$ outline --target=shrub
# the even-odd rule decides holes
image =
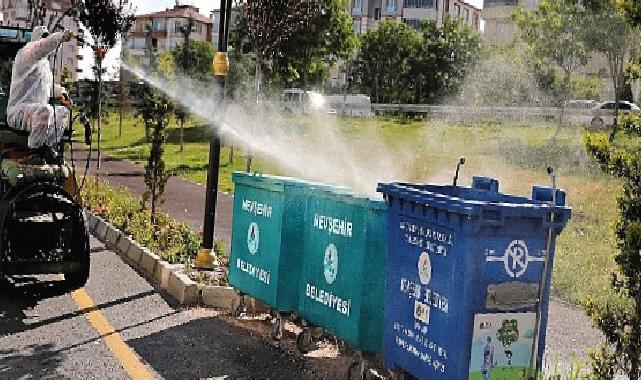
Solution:
[[[83,190],[83,197],[85,204],[90,210],[99,215],[141,244],[147,247],[165,260],[173,264],[184,263],[194,257],[200,247],[200,237],[189,225],[175,220],[165,213],[159,212],[156,217],[155,235],[152,227],[151,214],[142,210],[141,202],[137,199],[126,189],[115,189],[104,182],[93,179],[88,179]],[[222,251],[220,243],[216,246]]]

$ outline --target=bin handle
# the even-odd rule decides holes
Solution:
[[[480,222],[485,225],[501,227],[505,225],[505,217],[502,211],[498,208],[483,208],[481,214]]]

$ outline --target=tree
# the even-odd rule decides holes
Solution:
[[[210,43],[203,41],[190,41],[190,31],[193,27],[194,20],[190,18],[186,25],[182,27],[184,39],[184,43],[178,46],[172,51],[172,55],[177,73],[183,76],[202,82],[209,82],[213,79],[213,75],[211,67],[215,51]],[[180,129],[180,151],[184,151],[184,124],[189,117],[189,114],[185,108],[177,104],[174,109],[176,118],[179,123]]]
[[[306,0],[302,1],[292,0],[248,0],[242,4],[238,24],[245,28],[235,31],[240,34],[241,30],[245,30],[241,38],[246,39],[247,45],[255,54],[255,86],[257,97],[260,92],[262,68],[265,63],[284,54],[287,41],[300,31],[308,27],[320,14],[319,0]]]
[[[559,127],[563,125],[563,117],[564,105],[568,98],[571,88],[571,77],[574,72],[587,63],[588,55],[588,50],[585,43],[585,9],[582,5],[570,0],[547,0],[540,3],[538,8],[532,9],[519,8],[513,13],[512,17],[520,31],[520,39],[526,43],[527,50],[537,65],[552,65],[561,69],[563,73],[563,82],[559,91],[562,110]]]
[[[169,123],[169,118],[173,110],[171,101],[165,96],[152,90],[147,92],[147,96],[143,101],[144,112],[146,115],[144,122],[150,126],[152,139],[149,158],[145,167],[145,183],[147,188],[143,195],[143,205],[148,205],[150,208],[152,223],[156,227],[156,215],[157,209],[164,201],[164,193],[166,184],[171,174],[166,169],[164,159],[164,152],[167,139],[167,134],[166,130]]]
[[[599,378],[614,378],[616,374],[624,373],[631,379],[641,379],[641,254],[641,186],[641,150],[636,142],[641,135],[641,120],[633,114],[629,116],[635,120],[624,124],[623,133],[617,137],[612,132],[608,138],[602,133],[585,134],[585,144],[588,151],[600,165],[603,171],[623,179],[623,187],[617,199],[618,218],[614,226],[615,239],[618,250],[615,259],[618,270],[612,274],[611,288],[616,294],[604,306],[592,301],[587,302],[586,310],[597,326],[603,332],[606,341],[598,351],[591,353],[592,371]],[[587,5],[600,23],[595,26],[608,27],[603,25],[608,19],[614,24],[609,27],[633,35],[635,29],[641,22],[641,9],[638,2],[626,0],[615,4],[611,2],[591,0]],[[611,51],[608,57],[611,73],[617,74],[619,62],[625,58],[631,56],[632,48],[622,46],[616,55],[617,49],[604,41],[598,41],[604,52],[608,46]],[[623,38],[622,44],[628,43],[628,37],[617,35],[617,40]],[[605,38],[601,31],[595,31],[597,37]],[[621,25],[623,19],[628,26]],[[608,12],[614,13],[607,17]]]
[[[143,195],[142,207],[149,207],[154,228],[156,224],[156,215],[157,209],[164,201],[165,186],[171,174],[166,170],[164,155],[167,138],[167,128],[169,124],[170,115],[174,112],[173,105],[169,98],[145,83],[141,92],[141,102],[137,114],[143,121],[151,139],[150,146],[150,154],[145,169],[145,178],[146,190]],[[175,68],[171,53],[162,53],[156,61],[156,73],[167,80],[173,80]]]
[[[327,76],[329,68],[339,60],[345,61],[351,57],[358,41],[353,30],[353,22],[347,10],[347,0],[319,0],[320,11],[317,16],[310,21],[308,26],[299,30],[283,43],[283,54],[275,58],[272,70],[281,83],[296,87],[310,88],[310,83],[322,83]]]
[[[98,83],[98,87],[97,98],[93,100],[98,104],[98,114],[101,114],[102,94],[102,69],[103,61],[108,50],[114,47],[121,36],[129,31],[133,23],[133,16],[134,12],[130,0],[119,0],[117,2],[110,0],[93,0],[89,1],[84,1],[80,7],[79,18],[82,23],[90,33],[94,41],[93,49],[96,62],[98,67],[97,71],[100,75],[95,79]],[[98,117],[98,145],[97,168],[99,173],[101,157],[101,121]]]
[[[263,65],[284,54],[284,44],[296,33],[306,28],[320,14],[319,0],[248,0],[241,5],[237,25],[241,27],[236,30],[237,38],[245,41],[245,45],[255,53],[255,72],[254,76],[255,88],[255,99],[257,104],[260,98]],[[252,161],[252,153],[250,152],[247,159],[247,172],[251,171]]]
[[[435,103],[444,96],[455,93],[466,76],[478,59],[480,48],[480,35],[468,26],[447,16],[442,26],[438,26],[436,21],[426,21],[421,24],[421,45],[417,59],[414,65],[413,76],[416,80],[416,89],[414,97],[414,103]]]
[[[519,339],[518,321],[514,319],[510,320],[505,319],[507,320],[503,320],[501,327],[498,329],[496,334],[497,338],[503,345],[505,354],[509,364],[511,364],[511,353],[510,346]]]
[[[605,171],[623,179],[623,188],[617,200],[617,206],[619,215],[614,227],[616,244],[619,251],[615,257],[618,269],[612,276],[611,286],[616,295],[604,306],[590,300],[586,304],[586,310],[605,337],[606,343],[601,346],[600,350],[591,353],[592,367],[594,374],[600,378],[613,378],[616,373],[625,373],[632,379],[641,379],[641,255],[641,188],[639,184],[641,180],[641,151],[633,144],[621,144],[626,138],[620,135],[614,143],[604,134],[587,134],[585,140],[588,151],[597,161]]]
[[[613,84],[616,103],[614,123],[611,135],[612,140],[618,126],[619,107],[618,103],[622,96],[625,83],[624,69],[627,62],[638,53],[639,35],[636,25],[628,23],[629,16],[617,0],[593,0],[586,2],[586,14],[584,27],[587,31],[585,39],[587,45],[594,51],[603,54],[608,60],[608,72]]]
[[[515,49],[504,49],[500,50],[492,48],[483,52],[479,60],[461,85],[458,102],[464,105],[473,106],[524,106],[528,105],[537,106],[545,105],[547,101],[547,95],[541,88],[541,84],[535,72],[524,55]]]
[[[73,89],[74,83],[73,79],[73,75],[71,71],[67,65],[64,65],[61,73],[60,80],[62,86],[70,93]]]
[[[421,38],[417,31],[407,24],[391,20],[385,20],[377,28],[363,36],[359,50],[355,60],[355,73],[362,91],[372,97],[376,103],[404,103],[411,102],[415,86],[415,80],[412,75],[414,62],[412,57],[416,57],[421,48]]]

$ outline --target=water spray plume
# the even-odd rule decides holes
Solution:
[[[284,114],[276,102],[263,102],[258,105],[229,102],[224,116],[216,106],[217,89],[209,85],[184,77],[168,80],[133,66],[124,64],[124,68],[173,99],[191,112],[209,121],[225,140],[230,141],[269,160],[283,169],[289,174],[308,179],[350,186],[356,191],[368,194],[374,194],[378,182],[405,179],[407,173],[405,163],[410,162],[409,153],[399,148],[392,153],[377,131],[370,131],[359,129],[359,139],[348,139],[344,132],[340,131],[336,119],[328,114],[315,118],[294,119]]]

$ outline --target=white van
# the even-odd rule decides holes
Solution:
[[[370,97],[362,94],[348,94],[346,95],[334,95],[326,96],[327,102],[330,108],[337,110],[341,115],[356,116],[367,117],[371,116],[371,102]]]
[[[283,91],[282,98],[283,104],[286,111],[296,114],[315,115],[325,114],[329,112],[329,109],[323,95],[314,91],[308,91],[300,89],[287,89]]]

